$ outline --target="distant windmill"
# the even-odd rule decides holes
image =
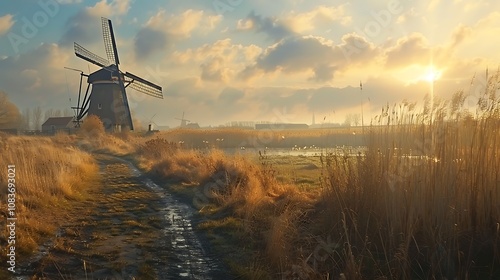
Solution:
[[[182,117],[183,118],[174,118],[181,121],[180,127],[185,127],[190,120],[185,119],[184,116],[184,111]]]
[[[148,126],[148,131],[152,131],[154,130],[153,123],[157,128],[158,126],[153,120],[153,119],[156,115],[156,113],[150,118]]]
[[[85,115],[97,115],[103,122],[107,131],[133,130],[133,126],[131,114],[125,89],[129,86],[134,89],[145,94],[158,98],[163,98],[162,87],[128,72],[123,73],[118,69],[119,61],[116,44],[111,21],[102,17],[102,29],[105,48],[108,60],[105,59],[87,50],[75,42],[74,47],[76,56],[103,68],[88,75],[81,73],[79,94],[77,107],[72,107],[77,111],[75,123],[78,125]],[[83,100],[81,100],[81,86],[83,76],[86,76],[88,84]],[[89,95],[90,84],[93,87]]]

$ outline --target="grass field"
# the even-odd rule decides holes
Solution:
[[[229,260],[235,270],[248,279],[281,277],[300,279],[494,279],[500,277],[500,145],[500,104],[497,96],[489,91],[481,98],[476,112],[470,112],[462,106],[466,96],[460,91],[449,101],[426,101],[418,111],[414,104],[404,103],[384,108],[364,135],[356,131],[274,131],[251,152],[230,156],[215,150],[185,150],[181,144],[209,141],[206,148],[216,148],[217,138],[236,139],[227,146],[238,146],[259,139],[259,131],[194,131],[178,131],[162,134],[140,150],[143,167],[170,181],[183,183],[200,209],[210,220],[204,227],[220,241],[226,230],[242,237],[233,245],[253,248],[252,258],[244,264]],[[361,154],[330,153],[324,147],[320,156],[269,156],[256,153],[272,147],[293,147],[297,145],[325,147],[339,145],[338,139],[354,135],[367,147]],[[284,146],[281,139],[294,139]]]
[[[458,91],[450,101],[425,100],[420,109],[408,102],[384,107],[369,127],[348,129],[295,131],[279,130],[263,131],[227,129],[193,130],[177,130],[146,136],[127,134],[116,135],[92,134],[75,137],[61,135],[51,138],[2,137],[1,162],[14,162],[19,170],[20,185],[25,192],[18,204],[29,232],[23,233],[23,250],[33,250],[42,236],[50,235],[54,226],[36,219],[54,206],[64,208],[64,201],[78,198],[80,193],[74,189],[80,183],[88,182],[95,167],[89,157],[78,149],[124,155],[134,159],[140,167],[196,206],[205,219],[199,228],[207,232],[235,273],[245,279],[496,279],[500,276],[500,102],[492,85],[479,100],[476,112],[471,112],[463,106],[467,95]],[[318,151],[314,156],[273,155],[269,152],[276,148],[292,150],[301,147]],[[365,145],[364,151],[349,152],[351,146]],[[222,150],[243,148],[240,152],[228,154]],[[5,174],[0,174],[0,184],[5,185]]]
[[[85,190],[92,187],[94,179],[97,173],[97,166],[89,155],[70,145],[71,138],[61,135],[53,138],[43,137],[27,137],[0,135],[0,161],[3,165],[4,170],[0,173],[0,185],[3,189],[0,193],[1,209],[2,217],[11,217],[7,211],[7,185],[8,180],[7,165],[15,165],[15,200],[16,236],[15,243],[10,244],[16,246],[16,262],[25,261],[36,252],[41,245],[55,236],[58,226],[64,222],[64,214],[71,205],[72,201],[85,199]],[[7,246],[2,246],[1,261],[6,264]],[[7,235],[1,235],[0,240],[2,244],[7,244]],[[6,219],[2,219],[2,228],[6,228]],[[7,272],[4,268],[1,273]]]

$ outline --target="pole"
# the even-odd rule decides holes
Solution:
[[[361,110],[362,126],[362,131],[364,135],[364,123],[363,108],[363,103],[362,88],[363,90],[362,86],[362,82],[360,80],[360,88],[361,104]]]

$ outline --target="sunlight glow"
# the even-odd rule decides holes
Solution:
[[[442,73],[442,71],[437,69],[432,65],[427,68],[425,73],[421,79],[429,82],[433,82],[437,80],[441,77]]]
[[[441,79],[443,73],[445,69],[443,68],[439,68],[432,64],[426,65],[412,64],[403,69],[399,69],[395,73],[395,77],[396,77],[407,85],[416,84],[422,82],[431,84]]]

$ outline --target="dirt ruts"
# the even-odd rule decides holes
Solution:
[[[180,202],[144,175],[130,163],[119,158],[105,155],[95,155],[100,164],[101,177],[100,186],[91,190],[89,199],[78,203],[68,216],[57,237],[41,248],[41,252],[35,256],[30,264],[26,265],[17,279],[232,279],[218,258],[207,253],[208,245],[194,232],[192,223],[195,212],[191,207]]]

